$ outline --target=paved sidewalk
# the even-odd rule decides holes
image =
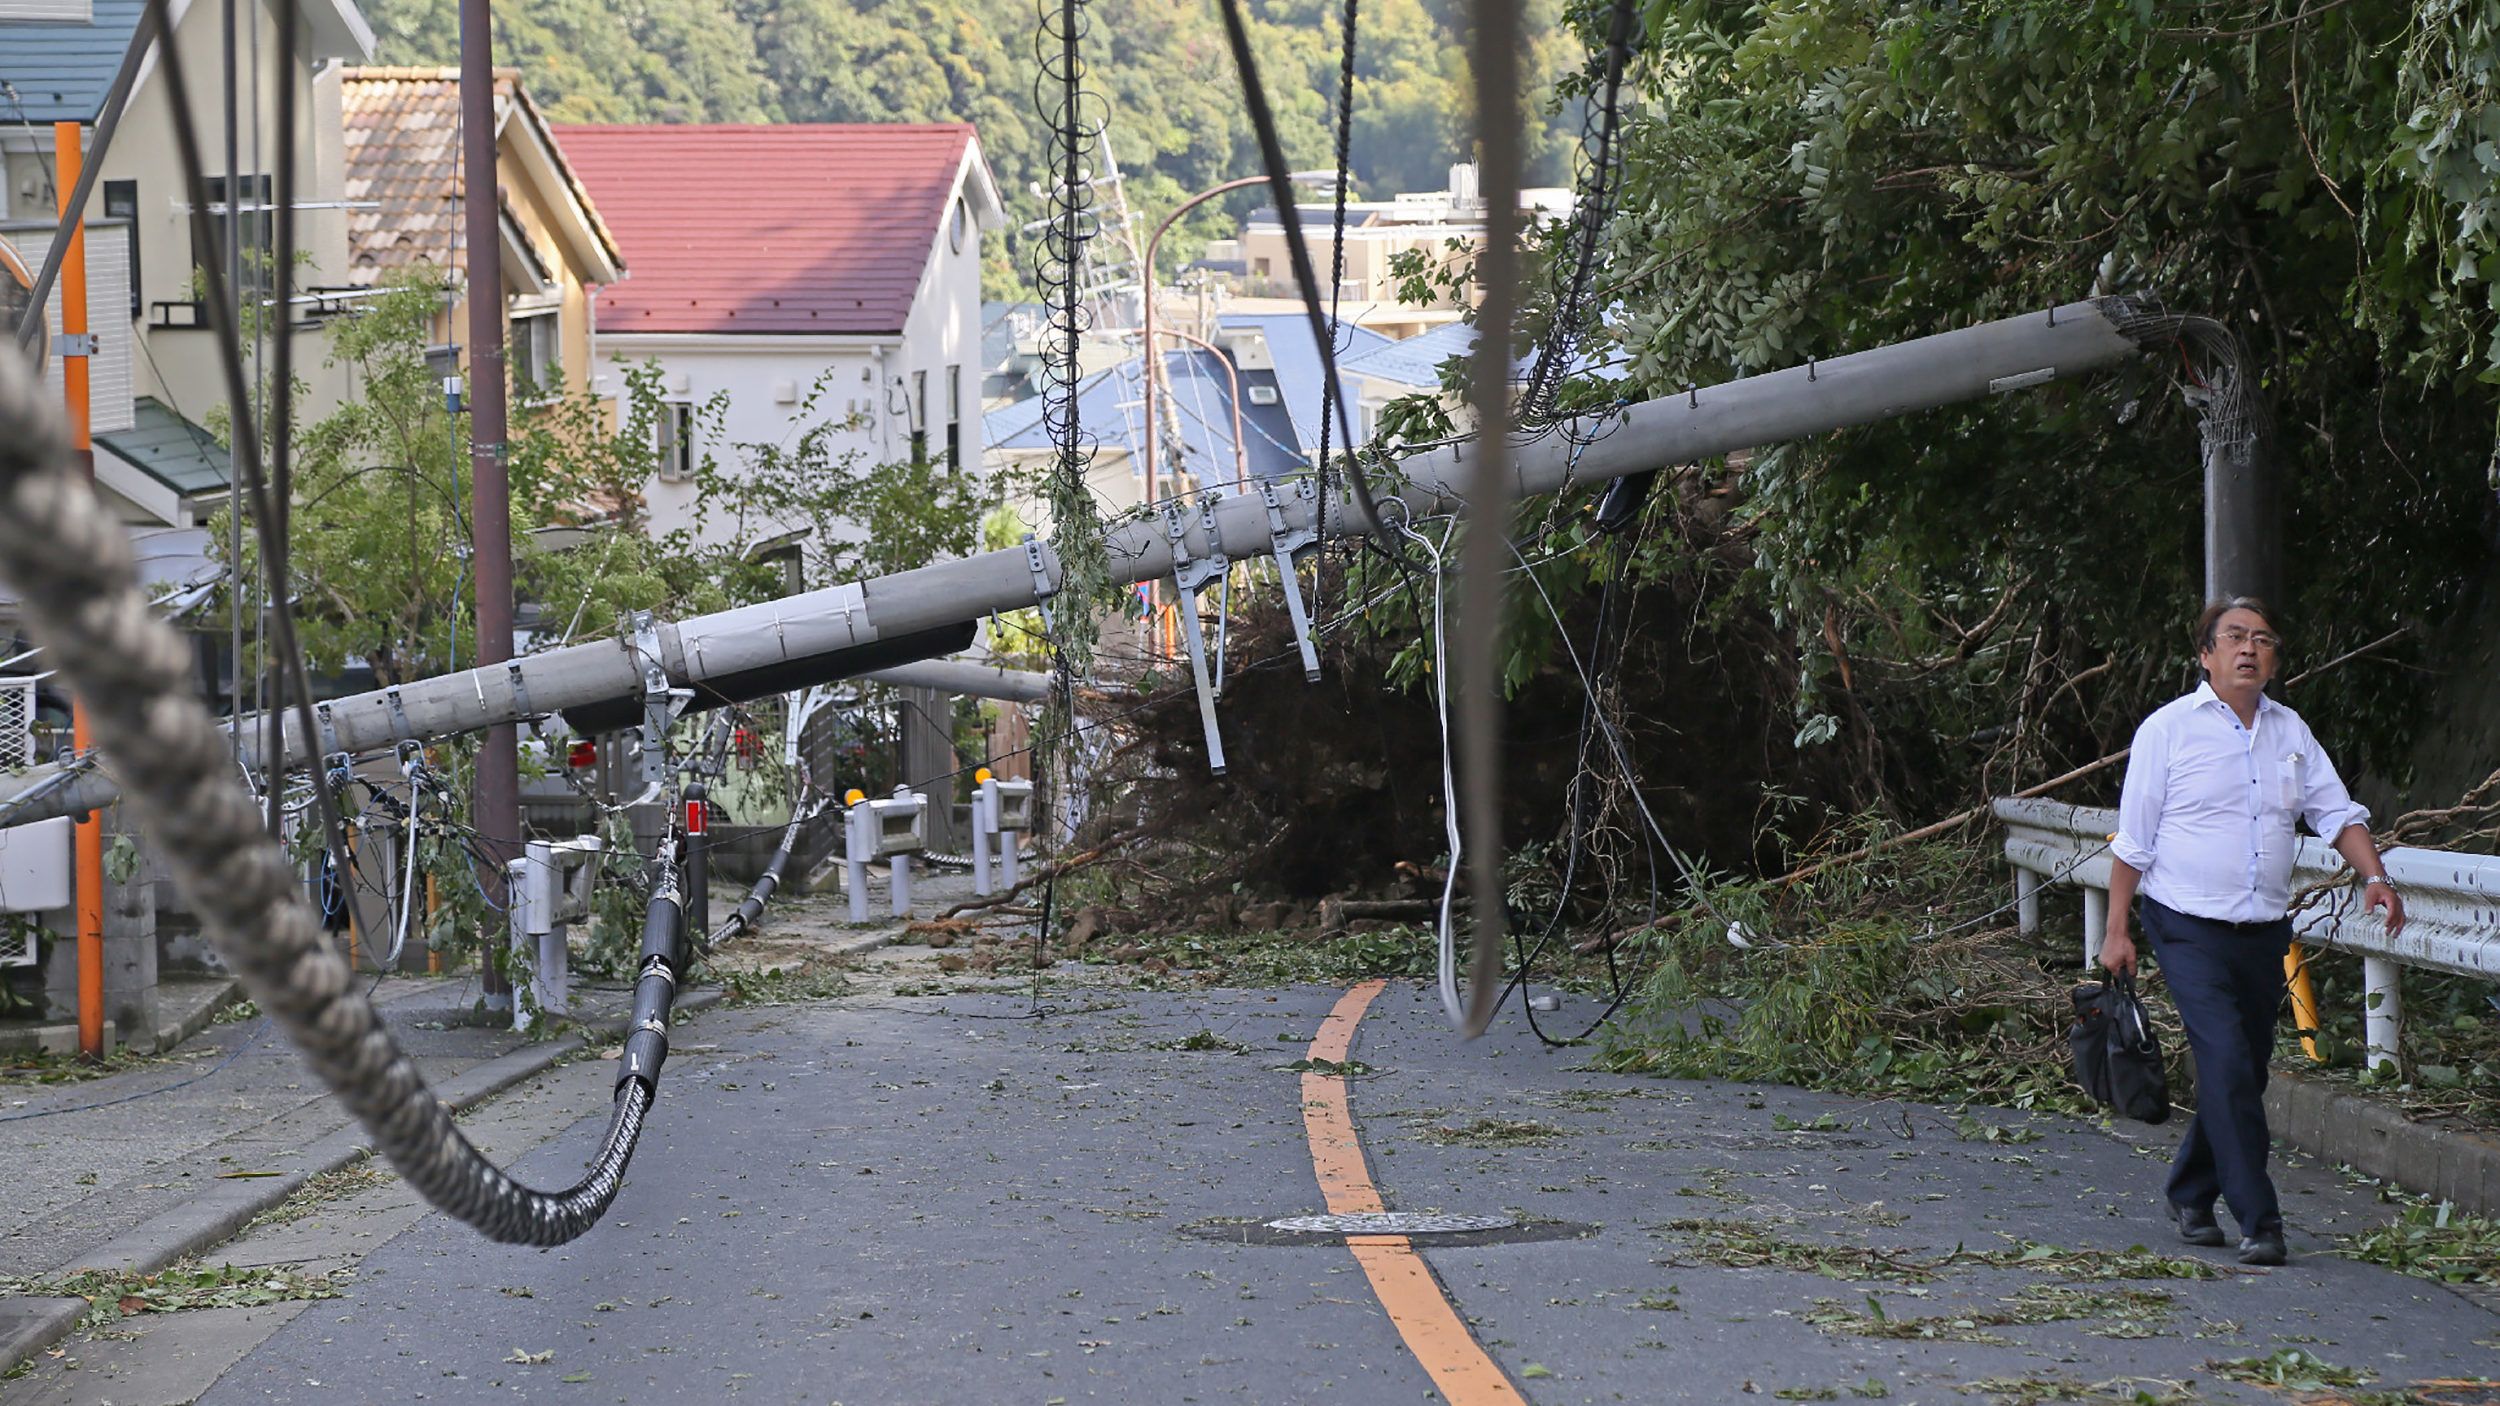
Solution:
[[[0,1197],[0,1278],[56,1275],[87,1267],[152,1271],[220,1243],[319,1174],[350,1163],[369,1151],[369,1141],[265,1017],[211,1023],[166,1057],[104,1077],[60,1085],[0,1082],[0,1167],[7,1168],[10,1195]],[[441,977],[386,976],[374,990],[387,1021],[438,1094],[459,1109],[473,1107],[585,1050],[612,1042],[630,1013],[631,986],[574,979],[571,1015],[550,1034],[536,1039],[486,1021],[474,972]],[[904,925],[888,918],[857,929],[839,921],[842,899],[836,895],[776,903],[754,947],[824,956],[863,952],[893,942]],[[0,1295],[0,1373],[65,1335],[86,1307],[83,1301]],[[951,874],[923,875],[914,894],[924,915],[969,895],[969,880]],[[721,992],[696,989],[679,1000],[676,1012],[685,1017],[718,1003]],[[715,917],[724,917],[744,892],[715,892]]]

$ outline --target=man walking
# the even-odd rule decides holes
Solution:
[[[2327,839],[2364,881],[2368,907],[2383,910],[2390,936],[2404,925],[2403,901],[2385,874],[2367,827],[2368,812],[2355,803],[2305,721],[2263,692],[2279,670],[2282,641],[2261,601],[2240,596],[2207,606],[2194,632],[2206,683],[2148,716],[2135,735],[2111,849],[2110,920],[2099,961],[2113,972],[2133,973],[2138,963],[2129,910],[2136,906],[2181,1017],[2194,1061],[2198,1107],[2177,1152],[2166,1190],[2170,1213],[2184,1241],[2215,1247],[2225,1242],[2213,1210],[2217,1195],[2227,1200],[2241,1231],[2239,1260],[2251,1265],[2281,1265],[2287,1257],[2280,1207],[2266,1167],[2270,1139],[2262,1102],[2291,933],[2287,912],[2296,820]]]

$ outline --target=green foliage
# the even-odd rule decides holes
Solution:
[[[2365,1369],[2344,1368],[2328,1362],[2298,1347],[2285,1347],[2268,1356],[2208,1361],[2205,1366],[2224,1378],[2299,1392],[2322,1392],[2333,1388],[2357,1386],[2372,1380],[2374,1374]]]
[[[2341,1252],[2347,1257],[2373,1263],[2408,1274],[2441,1282],[2500,1286],[2500,1220],[2455,1213],[2447,1203],[2406,1206],[2392,1223],[2346,1238]]]
[[[245,1307],[338,1297],[353,1270],[312,1273],[295,1266],[213,1266],[189,1258],[154,1274],[119,1270],[84,1270],[61,1276],[0,1276],[0,1294],[84,1298],[92,1305],[80,1324],[87,1331],[106,1327],[128,1314],[177,1312],[205,1308]]]
[[[2274,410],[2286,505],[2287,613],[2311,662],[2384,634],[2391,620],[2442,621],[2489,560],[2479,534],[2489,521],[2491,294],[2473,287],[2489,257],[2490,84],[2496,50],[2491,18],[2470,5],[2313,7],[2263,0],[2178,11],[2142,0],[1823,3],[1659,0],[1649,6],[1640,103],[1627,125],[1624,212],[1609,232],[1607,281],[1634,390],[1661,393],[2080,298],[2105,270],[2111,286],[2220,318],[2247,339]],[[1732,584],[1772,609],[1798,649],[1797,719],[1829,714],[1893,797],[1966,781],[1980,756],[1954,741],[2044,704],[2057,675],[2108,661],[2101,685],[2067,695],[2033,775],[2112,749],[2147,707],[2186,682],[2181,631],[2199,596],[2199,448],[2169,360],[2157,357],[2093,384],[2011,397],[1765,450],[1733,468],[1757,566]],[[2407,670],[2348,669],[2305,686],[2295,700],[2349,756],[2393,770],[2420,685]]]
[[[1777,1081],[1850,1093],[2093,1113],[2066,1067],[2064,992],[2042,976],[2039,953],[2013,942],[1991,870],[1952,846],[1931,845],[1832,867],[1799,882],[1720,882],[1637,938],[1654,963],[1628,1018],[1608,1027],[1605,1066],[1685,1077]]]
[[[889,574],[969,554],[979,545],[979,524],[992,503],[989,481],[925,457],[870,469],[862,452],[836,448],[839,437],[857,430],[864,420],[827,418],[819,412],[831,392],[829,370],[811,386],[794,417],[800,427],[783,442],[739,445],[740,463],[727,468],[708,458],[697,468],[697,531],[666,543],[680,556],[698,556],[696,533],[746,545],[804,531],[803,561],[807,580],[817,585]]]

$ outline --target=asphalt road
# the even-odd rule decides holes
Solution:
[[[727,1399],[807,1403],[1414,1402],[1448,1399],[1344,1243],[1259,1243],[1258,1222],[1323,1209],[1298,1068],[1341,989],[1180,993],[1055,987],[1037,1019],[1024,989],[713,1011],[681,1030],[656,1114],[610,1221],[553,1252],[490,1246],[376,1176],[234,1243],[222,1259],[354,1271],[339,1298],[127,1318],[109,1336],[81,1335],[0,1394],[7,1402],[634,1402]],[[1519,1237],[1419,1248],[1442,1290],[1518,1396],[1532,1402],[2113,1399],[2182,1389],[2201,1400],[2274,1400],[2206,1364],[2291,1350],[2395,1384],[2500,1371],[2500,1315],[2448,1290],[2327,1254],[2335,1234],[2387,1219],[2374,1190],[2296,1161],[2283,1170],[2295,1261],[2254,1273],[2166,1238],[2158,1192],[2171,1131],[1983,1111],[1972,1125],[1941,1109],[1588,1072],[1584,1052],[1542,1048],[1512,1009],[1481,1042],[1459,1043],[1429,990],[1394,982],[1361,1018],[1348,1088],[1372,1183],[1393,1209],[1509,1213],[1526,1225]],[[571,1181],[600,1132],[611,1065],[585,1059],[493,1103],[476,1120],[483,1142],[540,1185]],[[2215,1278],[2112,1278],[2135,1245],[2154,1249],[2135,1269],[2213,1265]]]

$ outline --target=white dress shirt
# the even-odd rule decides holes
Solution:
[[[2137,730],[2125,777],[2112,853],[2143,875],[2139,893],[2178,912],[2227,922],[2267,922],[2286,916],[2297,819],[2330,842],[2348,825],[2368,822],[2368,811],[2355,803],[2306,723],[2291,708],[2261,695],[2253,724],[2245,725],[2207,683],[2150,714]]]

